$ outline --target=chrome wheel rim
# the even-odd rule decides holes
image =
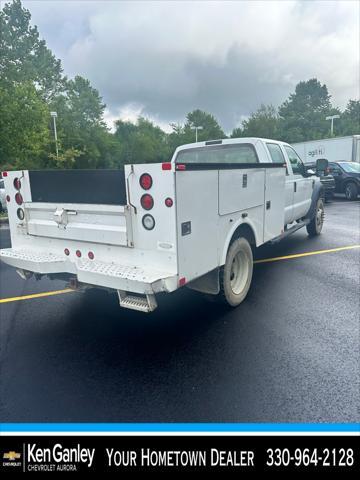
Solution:
[[[246,285],[247,280],[249,273],[249,266],[247,258],[244,252],[239,252],[235,255],[231,265],[230,276],[230,285],[232,290],[235,295],[239,295],[244,289]]]

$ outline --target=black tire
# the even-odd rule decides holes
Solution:
[[[316,206],[315,214],[313,218],[310,223],[306,226],[307,231],[309,236],[315,236],[320,235],[323,226],[324,220],[324,202],[322,198],[318,198]]]
[[[350,201],[356,200],[358,194],[358,190],[356,185],[352,182],[350,182],[346,184],[344,191],[346,199]]]
[[[230,245],[227,255],[225,264],[220,271],[220,290],[219,297],[222,302],[232,307],[236,307],[245,299],[251,284],[253,269],[253,256],[251,247],[248,241],[244,238],[239,238]]]

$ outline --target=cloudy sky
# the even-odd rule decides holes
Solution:
[[[107,104],[106,119],[110,125],[115,118],[134,119],[140,114],[150,118],[164,128],[171,122],[182,122],[186,113],[196,107],[214,113],[227,132],[237,125],[262,103],[280,104],[293,90],[298,81],[316,77],[328,86],[335,105],[343,108],[349,98],[359,98],[359,1],[353,1],[219,1],[77,1],[23,0],[24,5],[32,12],[32,19],[52,50],[62,61],[65,73],[70,76],[78,74],[87,77],[100,92]]]

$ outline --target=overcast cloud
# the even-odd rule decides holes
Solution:
[[[24,5],[32,12],[32,19],[52,50],[62,61],[65,73],[70,76],[78,74],[87,77],[100,92],[107,105],[106,118],[110,125],[114,118],[135,119],[138,114],[148,116],[163,127],[167,127],[169,122],[181,122],[188,111],[198,108],[214,113],[227,132],[237,125],[262,103],[280,104],[294,88],[298,81],[316,77],[328,86],[335,105],[343,108],[350,98],[359,98],[359,1],[280,1],[188,2],[144,1],[43,1],[25,0]]]

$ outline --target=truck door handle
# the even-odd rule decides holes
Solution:
[[[297,190],[297,183],[295,180],[294,185],[294,192],[298,191]]]

